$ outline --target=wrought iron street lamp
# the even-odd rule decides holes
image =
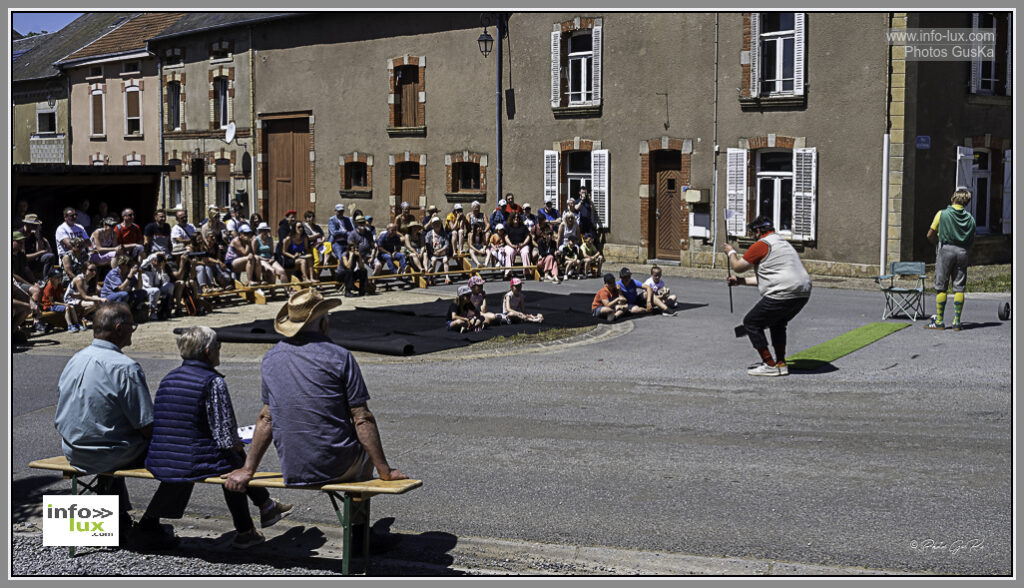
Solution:
[[[507,29],[508,13],[481,13],[480,21],[484,28],[483,32],[477,39],[478,47],[482,55],[487,58],[495,44],[495,39],[491,37],[487,31],[487,27],[493,24],[496,29],[497,42],[496,61],[496,116],[495,120],[496,132],[496,200],[501,200],[503,183],[502,172],[502,129],[501,120],[502,98],[502,67],[503,63],[502,48],[502,41],[507,35]]]

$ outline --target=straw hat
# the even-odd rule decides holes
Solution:
[[[314,288],[307,288],[292,295],[276,316],[274,323],[275,331],[287,337],[291,337],[297,334],[304,326],[321,317],[333,308],[340,305],[342,301],[338,299],[325,299],[319,291]]]

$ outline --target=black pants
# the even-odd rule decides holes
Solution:
[[[143,518],[157,520],[161,518],[178,519],[182,518],[192,493],[194,482],[161,482],[150,502]],[[270,496],[268,491],[264,488],[249,486],[245,493],[232,492],[223,487],[224,498],[232,517],[235,530],[240,533],[252,530],[254,525],[246,503],[246,495],[258,508],[266,503]]]
[[[763,329],[768,328],[771,334],[772,344],[776,349],[785,348],[786,344],[786,330],[788,322],[794,318],[808,302],[809,297],[781,300],[764,297],[746,314],[743,320],[748,336],[754,348],[758,350],[769,348]]]
[[[340,265],[336,271],[335,276],[336,280],[345,284],[347,293],[352,293],[354,289],[354,283],[357,278],[360,282],[359,295],[365,294],[367,279],[367,269],[356,270],[348,269]]]

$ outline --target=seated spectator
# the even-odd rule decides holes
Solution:
[[[523,219],[523,224],[531,226],[536,224],[538,221],[537,215],[532,212],[532,205],[529,203],[524,203],[522,206],[522,211],[521,215]]]
[[[61,268],[64,272],[63,277],[63,281],[65,285],[69,284],[74,277],[82,273],[87,263],[89,263],[90,257],[85,245],[86,241],[78,237],[71,238],[71,248],[61,261]]]
[[[513,193],[510,192],[505,195],[505,204],[503,210],[504,211],[507,224],[513,214],[521,214],[523,211],[522,207],[515,202],[515,197]]]
[[[97,286],[98,265],[92,262],[88,262],[82,272],[72,279],[65,291],[64,298],[65,304],[75,306],[76,313],[79,317],[79,331],[85,331],[84,319],[92,315],[99,305],[107,301],[98,295]]]
[[[331,252],[333,257],[338,261],[348,245],[348,234],[355,230],[353,219],[345,215],[345,205],[341,203],[335,205],[335,215],[330,218],[328,224],[328,236],[331,246]]]
[[[271,235],[271,228],[266,222],[262,222],[256,226],[258,235],[252,240],[252,245],[257,253],[263,276],[262,282],[269,284],[273,284],[275,279],[270,276],[275,276],[283,283],[288,281],[287,274],[284,268],[276,259],[274,255],[274,241]]]
[[[404,235],[408,234],[410,225],[415,222],[422,228],[422,223],[419,222],[411,212],[409,202],[401,202],[400,209],[396,215],[395,220],[399,233],[404,236]]]
[[[182,285],[181,303],[184,308],[181,310],[190,315],[199,315],[208,313],[213,310],[212,304],[200,297],[201,291],[198,280],[197,265],[193,256],[187,254],[180,256],[176,269],[171,269],[168,263],[168,268],[174,280]],[[174,315],[180,315],[177,310]]]
[[[50,269],[54,267],[58,261],[48,240],[42,235],[41,228],[42,224],[37,215],[29,213],[23,218],[22,233],[26,236],[23,245],[28,266],[31,270],[33,277],[38,276],[44,278],[50,274]]]
[[[239,235],[243,226],[249,226],[251,231],[252,227],[242,213],[242,208],[236,204],[232,204],[227,218],[224,223],[227,234],[225,239],[233,239]]]
[[[368,273],[362,256],[359,251],[359,244],[355,241],[349,241],[347,250],[343,253],[335,274],[335,280],[345,285],[345,297],[356,296],[355,289],[355,280],[359,281],[358,296],[364,296],[367,290],[368,280]]]
[[[484,327],[496,324],[508,324],[509,322],[507,318],[504,314],[488,312],[486,306],[486,294],[484,288],[485,281],[480,275],[474,275],[467,280],[471,291],[470,299],[475,307],[477,314],[484,320]]]
[[[114,259],[118,256],[124,254],[124,248],[120,245],[115,229],[117,222],[113,217],[105,217],[102,221],[102,225],[94,231],[91,237],[92,251],[89,260],[99,265],[114,266]]]
[[[406,232],[403,237],[403,242],[402,251],[410,265],[416,272],[423,272],[426,264],[425,253],[425,243],[423,238],[422,225],[417,221],[413,220],[406,225]]]
[[[538,219],[542,218],[554,228],[557,230],[557,228],[563,220],[558,210],[554,206],[554,199],[550,198],[545,198],[545,205],[539,212]]]
[[[486,216],[481,212],[481,204],[478,200],[471,203],[471,210],[466,216],[471,231],[475,230],[479,228],[483,233],[487,233],[488,224]]]
[[[651,275],[643,283],[643,287],[648,288],[652,295],[652,302],[663,314],[671,316],[675,314],[673,310],[677,305],[677,298],[669,289],[662,279],[662,269],[656,265],[651,268]]]
[[[582,273],[588,277],[592,276],[596,277],[601,274],[601,270],[604,262],[604,258],[594,242],[594,238],[592,234],[585,234],[583,242],[580,248],[582,257]]]
[[[509,321],[516,323],[523,322],[541,323],[544,318],[542,314],[534,314],[528,313],[525,309],[525,296],[522,290],[522,279],[515,277],[511,279],[509,291],[504,295],[503,302],[503,313]]]
[[[42,289],[23,275],[29,271],[22,244],[25,239],[24,234],[19,231],[14,231],[12,235],[12,257],[11,261],[12,283],[12,297],[16,300],[29,305],[30,314],[34,319],[34,330],[38,332],[46,332],[47,328],[42,321]]]
[[[209,234],[204,238],[200,232],[196,237],[193,251],[203,253],[194,259],[198,285],[203,292],[228,289],[233,285],[230,271],[223,261],[224,255],[224,246],[216,233]]]
[[[610,273],[606,273],[603,278],[604,284],[595,296],[592,302],[592,316],[599,319],[603,318],[610,322],[619,319],[628,312],[629,306],[624,296],[622,296],[617,287],[614,275]]]
[[[403,274],[406,272],[406,257],[402,250],[403,241],[397,230],[397,225],[394,223],[388,223],[386,230],[377,240],[378,259],[387,269],[388,273],[394,274],[398,273]],[[397,260],[400,265],[396,268],[394,261]]]
[[[149,299],[150,311],[150,320],[166,320],[175,309],[180,311],[183,283],[176,281],[166,268],[167,254],[162,252],[158,252],[147,257],[142,264],[142,286]]]
[[[454,255],[461,255],[465,247],[465,241],[467,236],[468,222],[463,213],[463,208],[461,203],[455,203],[452,210],[446,217],[444,223],[444,228],[448,232],[452,245]]]
[[[479,267],[486,266],[488,255],[488,242],[486,234],[485,225],[481,224],[471,224],[470,235],[467,241],[467,249],[474,267]]]
[[[224,261],[233,273],[240,276],[244,272],[247,285],[263,285],[263,268],[253,245],[252,230],[247,223],[240,226],[238,237],[234,237],[227,246]]]
[[[458,287],[456,300],[450,304],[447,315],[448,319],[446,325],[448,330],[452,331],[457,330],[461,333],[469,331],[481,331],[484,327],[484,322],[482,317],[478,313],[475,306],[471,300],[471,287],[464,285]]]
[[[582,253],[578,245],[576,236],[570,236],[566,242],[559,250],[559,257],[565,269],[565,279],[579,279],[583,277],[583,266]]]
[[[449,236],[442,226],[442,222],[439,217],[433,216],[430,222],[431,229],[427,233],[425,237],[427,263],[424,268],[429,272],[444,272],[448,270],[449,259],[451,254],[451,245]],[[451,284],[450,276],[446,274],[444,284]],[[434,284],[433,277],[429,283]]]
[[[176,225],[172,227],[170,236],[172,244],[172,254],[177,257],[185,253],[188,246],[196,232],[196,228],[187,220],[187,212],[184,210],[179,210],[175,213]]]
[[[62,258],[70,247],[70,239],[75,236],[89,240],[89,235],[82,226],[76,223],[77,215],[74,208],[69,207],[64,209],[63,213],[64,217],[64,222],[56,228],[55,239],[58,258]]]
[[[29,206],[27,201],[23,199],[18,199],[16,202],[16,206],[11,224],[12,230],[20,230],[23,224],[24,217],[28,214]]]
[[[313,257],[308,237],[303,225],[296,222],[290,235],[285,238],[281,245],[282,265],[285,270],[297,270],[303,281],[312,282],[312,273]]]
[[[559,267],[558,260],[559,258],[555,235],[550,231],[541,233],[537,241],[538,258],[537,265],[542,275],[543,281],[550,281],[554,283],[559,283]]]
[[[297,210],[287,210],[284,217],[279,223],[278,228],[278,242],[281,243],[294,232],[294,227],[297,222]]]
[[[323,265],[325,257],[325,245],[326,241],[325,234],[322,227],[315,222],[315,213],[311,210],[305,212],[304,217],[303,227],[306,232],[309,243],[309,249],[313,256],[312,261],[314,266]]]
[[[254,230],[258,231],[257,227],[261,224],[265,222],[262,216],[258,213],[254,212],[249,218],[249,226],[253,228]]]
[[[431,225],[431,220],[434,216],[438,216],[438,209],[436,205],[431,204],[427,207],[425,215],[422,217],[421,222],[424,228],[424,232],[429,231]]]
[[[648,314],[652,312],[653,308],[652,300],[653,294],[649,287],[645,286],[640,282],[632,278],[631,272],[628,267],[623,267],[620,271],[620,278],[616,285],[620,292],[626,299],[631,314]]]
[[[499,222],[495,227],[493,232],[488,239],[487,254],[484,265],[487,267],[499,267],[506,266],[504,262],[506,255],[506,240],[505,225]]]
[[[115,259],[115,267],[106,274],[100,294],[109,302],[127,304],[133,311],[145,307],[148,303],[147,293],[143,290],[139,274],[139,268],[134,258],[127,255],[121,255]]]
[[[564,213],[562,222],[559,227],[557,237],[559,247],[564,246],[568,241],[570,237],[575,237],[578,244],[580,236],[580,226],[574,214],[570,212]]]
[[[365,218],[358,209],[353,213],[359,213],[353,219],[355,230],[348,233],[348,244],[355,244],[363,262],[367,266],[367,270],[370,275],[376,274],[382,266],[381,262],[377,257],[377,244],[368,225]],[[368,287],[367,291],[372,291]]]
[[[122,222],[115,227],[115,231],[119,243],[123,249],[124,253],[133,257],[140,261],[145,254],[144,239],[142,231],[138,225],[134,221],[134,209],[127,208],[122,211]]]
[[[77,217],[77,221],[86,231],[88,233],[92,230],[93,222],[91,217],[88,212],[90,208],[90,203],[88,199],[83,199],[79,204],[76,210]]]
[[[181,519],[190,499],[195,482],[232,471],[245,463],[244,445],[238,437],[236,419],[224,377],[214,369],[220,362],[220,344],[214,330],[204,326],[192,326],[176,339],[183,362],[181,366],[170,371],[160,382],[153,403],[152,437],[145,463],[146,467],[160,483],[139,523],[143,531],[160,531],[160,518]],[[276,523],[292,509],[292,505],[274,501],[265,488],[247,487],[244,494],[230,491],[222,486],[224,498],[231,514],[236,534],[230,546],[245,549],[265,541],[263,534],[255,528],[248,509],[246,497],[260,509],[261,527],[266,528]]]
[[[507,203],[504,199],[498,201],[495,209],[488,218],[488,231],[492,234],[497,231],[498,225],[505,225],[507,221],[506,215],[504,209]]]
[[[505,238],[505,267],[508,268],[505,273],[505,278],[509,279],[512,274],[511,269],[517,257],[521,260],[523,267],[527,266],[531,264],[530,252],[531,246],[529,229],[523,225],[521,214],[515,213],[510,215],[510,224],[507,228],[507,232]]]
[[[68,332],[77,332],[84,329],[74,306],[64,302],[65,293],[66,289],[62,283],[63,270],[53,267],[42,292],[42,307],[44,311],[63,312],[65,317]]]
[[[150,254],[157,252],[163,252],[169,255],[172,251],[171,240],[171,227],[166,218],[166,213],[162,210],[158,210],[154,216],[154,221],[146,225],[143,234],[146,251]]]

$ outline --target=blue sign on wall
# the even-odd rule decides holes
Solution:
[[[917,135],[916,138],[916,149],[930,149],[931,145],[931,140],[930,136],[926,135]]]

